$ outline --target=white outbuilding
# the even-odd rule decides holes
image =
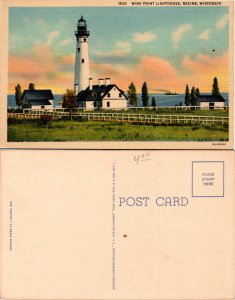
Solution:
[[[23,99],[23,106],[24,108],[37,109],[52,109],[53,107],[54,96],[53,95],[51,90],[24,90],[22,97]]]
[[[225,99],[220,95],[216,96],[212,95],[199,95],[201,96],[197,96],[196,101],[196,106],[200,106],[203,110],[203,108],[208,109],[212,109],[224,107],[225,103]]]

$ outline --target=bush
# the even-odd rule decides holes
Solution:
[[[18,123],[16,118],[8,118],[7,121],[8,125],[15,124],[17,124]]]
[[[23,109],[21,108],[9,108],[8,107],[7,112],[12,113],[22,113],[23,111]]]
[[[50,122],[52,121],[52,116],[50,115],[41,115],[40,118],[37,123],[38,126],[45,126]]]
[[[14,125],[19,124],[30,124],[35,123],[35,120],[21,119],[16,118],[12,117],[13,118],[8,118],[7,120],[7,124],[9,125],[16,124]]]
[[[73,120],[76,121],[80,122],[84,122],[88,121],[88,116],[73,116]]]

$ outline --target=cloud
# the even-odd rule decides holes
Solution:
[[[209,35],[210,31],[209,29],[207,30],[206,30],[200,33],[198,36],[199,39],[208,40],[209,39]]]
[[[65,19],[61,19],[58,23],[59,25],[63,26],[67,24],[67,21]]]
[[[219,81],[219,86],[221,91],[228,91],[229,87],[229,68],[228,51],[220,55],[209,55],[199,54],[195,57],[185,55],[180,68],[176,68],[172,63],[167,60],[157,56],[144,56],[137,61],[130,60],[128,63],[119,63],[123,60],[117,59],[116,62],[108,63],[103,63],[102,60],[91,61],[90,66],[90,74],[95,78],[111,77],[111,80],[126,91],[129,84],[133,80],[139,92],[144,81],[148,82],[149,92],[154,92],[154,89],[163,89],[180,92],[184,92],[186,85],[199,87],[201,92],[210,92],[213,79],[216,75]],[[19,82],[24,90],[30,82],[34,82],[37,88],[50,89],[55,93],[62,93],[68,88],[73,88],[75,54],[73,53],[67,55],[57,54],[51,45],[41,43],[36,45],[23,53],[11,53],[9,56],[9,92],[14,93],[14,87]],[[128,49],[132,46],[129,42],[120,41],[115,44],[115,51]],[[121,53],[114,52],[116,55]]]
[[[106,52],[98,50],[95,52],[96,56],[101,57],[122,57],[130,53],[132,49],[131,46],[132,45],[128,42],[124,42],[120,41],[115,43],[115,48],[110,51],[106,51]]]
[[[194,58],[188,56],[184,56],[181,68],[177,68],[167,60],[157,56],[143,56],[138,63],[128,64],[114,64],[110,63],[102,64],[95,62],[91,62],[91,72],[93,76],[99,78],[108,77],[124,90],[126,90],[131,81],[133,81],[139,93],[144,80],[147,82],[150,93],[157,89],[162,89],[179,92],[184,92],[187,83],[190,87],[194,86],[199,87],[200,91],[205,92],[210,92],[211,90],[213,78],[217,75],[221,92],[222,91],[228,91],[229,85],[228,53],[224,53],[223,55],[213,57],[201,54],[198,55]]]
[[[157,37],[156,34],[150,31],[149,32],[139,33],[134,33],[134,41],[137,43],[145,43],[153,41]]]
[[[47,25],[47,21],[41,18],[40,17],[37,21],[37,25],[41,26],[45,26],[44,27]]]
[[[230,15],[226,14],[216,22],[216,28],[219,29],[223,29],[226,25],[229,20],[229,16]]]
[[[63,40],[60,44],[60,46],[64,46],[68,45],[73,41],[70,39],[67,39]]]
[[[62,57],[62,62],[66,64],[71,64],[69,65],[73,64],[74,66],[75,60],[75,54],[68,54],[70,55],[66,55]]]
[[[24,24],[27,24],[31,21],[29,17],[25,16],[22,21]]]
[[[139,92],[144,81],[148,82],[149,91],[156,88],[164,88],[168,90],[172,89],[174,82],[174,87],[177,91],[181,89],[184,84],[185,88],[185,81],[179,79],[179,75],[175,68],[166,60],[156,56],[143,56],[137,64],[102,64],[102,68],[97,62],[92,62],[91,66],[91,70],[95,77],[103,77],[108,76],[125,91],[132,80],[135,84]]]
[[[182,64],[183,68],[187,71],[189,78],[195,78],[195,83],[197,79],[198,84],[197,85],[201,84],[201,90],[208,90],[210,91],[213,78],[216,76],[219,80],[221,90],[228,91],[229,89],[229,56],[227,51],[222,54],[223,55],[212,56],[199,53],[195,58],[191,58],[190,56],[186,55],[183,59]]]
[[[59,93],[64,91],[68,88],[72,88],[73,84],[74,70],[74,63],[75,59],[74,54],[68,55],[60,55],[56,54],[51,45],[41,43],[34,46],[23,53],[14,54],[10,54],[9,59],[9,91],[14,93],[14,87],[18,81],[23,89],[27,88],[29,82],[34,82],[37,88],[41,88],[45,89],[47,88],[52,89],[53,92]]]
[[[22,76],[22,78],[29,79],[33,77],[34,79],[43,77],[47,72],[52,72],[58,70],[58,67],[53,54],[51,47],[45,44],[39,44],[30,49],[24,53],[10,55],[9,60],[9,70],[10,76],[14,77],[14,76],[18,77]]]
[[[9,37],[10,44],[15,45],[17,43],[21,42],[22,40],[21,36],[20,36],[16,34],[12,33]]]
[[[228,71],[229,62],[228,59],[228,52],[226,52],[221,55],[214,56],[202,54],[202,53],[197,54],[197,55],[194,59],[187,55],[184,57],[182,63],[183,67],[191,72],[198,74],[208,74],[208,72],[213,73],[213,71],[216,75],[217,71],[225,70],[227,73]]]
[[[213,79],[216,75],[219,81],[219,86],[221,91],[228,91],[229,87],[229,68],[228,51],[220,55],[214,56],[199,54],[195,57],[187,55],[183,57],[181,69],[177,69],[167,60],[157,56],[144,56],[136,63],[121,64],[119,59],[119,63],[103,63],[91,61],[90,66],[90,72],[94,78],[112,77],[110,79],[125,91],[132,80],[134,82],[139,92],[144,81],[148,82],[149,92],[154,92],[154,89],[163,89],[180,92],[184,92],[186,85],[199,87],[201,92],[210,92]],[[30,82],[34,82],[37,88],[50,89],[55,93],[62,93],[68,88],[72,88],[74,76],[74,67],[75,55],[73,54],[56,56],[51,45],[39,44],[23,54],[10,54],[9,61],[9,91],[14,93],[14,88],[18,81],[21,83],[23,89],[27,87]],[[124,44],[127,42],[121,42],[120,47],[128,47],[129,44]]]
[[[175,30],[171,33],[172,37],[173,44],[175,48],[177,48],[180,42],[183,37],[184,34],[192,29],[192,25],[190,24],[184,24],[179,26],[178,26],[176,30]]]
[[[50,45],[51,45],[51,44],[53,41],[54,40],[59,36],[60,36],[60,32],[58,31],[53,31],[49,33],[48,36],[47,44]]]
[[[125,42],[119,41],[120,42],[116,42],[116,46],[121,49],[129,48],[130,47],[130,43],[129,42]]]

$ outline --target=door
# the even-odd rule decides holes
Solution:
[[[213,103],[209,103],[209,109],[214,109],[214,101]]]

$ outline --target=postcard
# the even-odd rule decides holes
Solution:
[[[235,257],[234,196],[234,151],[143,151],[137,150],[129,151],[91,150],[87,151],[65,150],[3,150],[1,154],[1,233],[0,269],[1,298],[6,299],[174,299],[234,299]]]
[[[234,34],[234,26],[233,1],[216,0],[210,1],[103,1],[59,0],[55,2],[46,0],[36,2],[32,0],[1,0],[1,53],[0,146],[6,148],[122,149],[234,149]]]

